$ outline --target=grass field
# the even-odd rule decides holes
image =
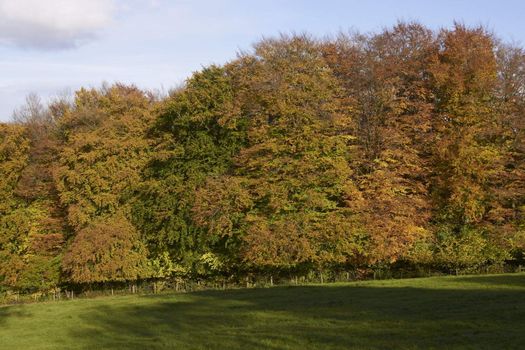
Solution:
[[[414,279],[360,282],[337,284],[203,292],[150,296],[125,296],[0,307],[0,349],[525,349],[525,274],[462,277],[442,277]]]

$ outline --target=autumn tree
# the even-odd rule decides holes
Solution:
[[[64,211],[59,202],[57,189],[53,176],[57,166],[57,156],[59,152],[59,145],[57,135],[57,121],[68,107],[67,97],[54,98],[49,104],[45,105],[36,94],[29,94],[26,103],[14,112],[14,122],[24,126],[26,135],[30,144],[27,164],[22,171],[15,190],[17,197],[25,203],[27,213],[26,214],[31,228],[28,243],[28,256],[26,260],[27,264],[24,270],[25,283],[28,288],[37,286],[42,289],[45,280],[47,289],[51,289],[58,286],[60,274],[60,262],[64,241],[68,231]]]
[[[234,278],[253,273],[308,274],[352,268],[360,269],[422,267],[450,271],[472,271],[504,262],[522,263],[525,246],[525,164],[524,160],[525,54],[521,47],[503,43],[485,29],[455,24],[452,28],[433,31],[415,22],[402,23],[372,34],[343,34],[319,41],[303,33],[264,39],[226,64],[206,67],[192,74],[182,86],[163,96],[121,84],[77,91],[73,99],[59,98],[45,104],[34,94],[14,114],[14,122],[0,125],[0,287],[20,291],[47,291],[69,284],[102,284],[150,279],[189,278]]]
[[[469,29],[462,25],[457,24],[453,30],[443,30],[440,34],[440,50],[438,60],[432,71],[435,86],[436,102],[434,165],[432,192],[438,239],[446,245],[453,243],[460,252],[462,244],[473,244],[478,241],[485,253],[481,262],[500,260],[502,252],[495,248],[505,244],[505,238],[493,235],[486,225],[489,213],[497,210],[499,204],[495,197],[494,185],[502,170],[502,156],[500,144],[495,134],[499,131],[495,98],[495,90],[497,82],[497,64],[493,37],[482,28]],[[461,238],[467,235],[475,235],[481,238],[465,240]]]
[[[499,43],[497,49],[498,79],[496,93],[498,112],[498,137],[503,145],[502,150],[502,156],[503,170],[492,184],[496,199],[500,205],[490,209],[488,217],[494,229],[504,236],[509,237],[513,252],[519,259],[525,249],[525,121],[523,117],[525,113],[525,53],[522,48],[506,44]]]
[[[47,211],[36,202],[28,200],[19,194],[19,186],[26,173],[32,159],[32,137],[27,125],[13,124],[1,124],[0,129],[0,191],[2,199],[0,203],[0,284],[11,289],[22,291],[48,290],[57,286],[59,282],[60,253],[62,240],[61,233],[47,232],[45,222],[48,217]]]
[[[29,232],[29,226],[25,210],[24,203],[17,198],[15,190],[22,171],[27,165],[29,146],[29,141],[25,136],[25,130],[23,126],[18,125],[0,124],[0,194],[1,198],[0,205],[0,283],[5,286],[17,287],[20,273],[25,267],[24,257],[27,251],[27,244]]]
[[[138,232],[125,217],[117,215],[116,216],[96,219],[77,233],[63,259],[62,266],[71,282],[82,284],[109,282],[124,282],[147,278],[152,274],[147,258],[147,251]]]
[[[324,46],[324,55],[341,83],[356,112],[357,122],[357,142],[360,157],[352,164],[356,170],[354,178],[362,193],[363,201],[361,214],[371,240],[369,255],[369,263],[390,263],[400,259],[417,259],[413,250],[414,245],[427,242],[429,238],[429,228],[430,206],[428,194],[429,154],[433,95],[429,70],[438,49],[432,31],[416,23],[400,23],[393,28],[376,35],[342,35],[334,42],[327,42]]]
[[[363,252],[358,223],[351,208],[359,201],[360,196],[351,178],[353,172],[350,166],[354,125],[351,112],[339,99],[340,87],[323,58],[318,44],[306,36],[284,37],[264,40],[256,45],[253,54],[245,54],[228,66],[233,75],[242,114],[247,117],[247,144],[234,159],[234,169],[227,175],[211,178],[198,190],[193,213],[196,221],[207,228],[211,234],[229,238],[238,244],[238,254],[245,265],[253,269],[295,269],[308,266],[321,267],[332,265],[344,265]]]
[[[99,217],[113,215],[120,210],[127,210],[122,202],[124,193],[140,181],[140,172],[148,160],[148,150],[149,142],[145,137],[145,132],[151,121],[149,110],[151,103],[150,98],[137,88],[120,85],[116,85],[99,90],[83,90],[77,91],[73,107],[62,118],[59,125],[62,141],[58,170],[55,175],[62,205],[67,206],[68,224],[76,230],[80,230]]]
[[[152,97],[132,86],[115,85],[96,90],[80,90],[76,94],[73,106],[66,111],[59,122],[61,145],[58,168],[55,175],[61,205],[66,208],[68,225],[73,229],[70,246],[67,248],[63,265],[74,282],[110,281],[113,277],[119,280],[127,279],[136,272],[135,267],[146,263],[145,259],[140,264],[135,260],[139,257],[146,259],[145,251],[130,256],[130,266],[124,258],[124,251],[115,252],[113,250],[139,246],[142,238],[125,220],[131,218],[130,197],[141,181],[141,172],[149,160],[149,141],[146,137],[146,132],[152,121],[150,110],[154,102]],[[114,254],[118,254],[116,265],[107,266]],[[85,254],[94,254],[93,261]],[[99,251],[85,250],[93,248],[103,249]],[[83,252],[84,255],[76,255],[75,252]],[[101,236],[96,236],[99,228]],[[74,261],[76,257],[83,260]],[[98,243],[93,247],[89,246]]]

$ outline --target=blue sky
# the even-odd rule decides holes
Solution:
[[[28,93],[35,92],[45,98],[68,90],[72,91],[81,86],[99,86],[103,81],[133,83],[142,88],[167,90],[182,83],[192,72],[212,63],[222,63],[234,57],[237,51],[247,49],[261,37],[275,35],[281,32],[308,32],[319,37],[352,29],[364,32],[377,31],[400,20],[416,20],[432,28],[450,27],[455,19],[470,25],[485,25],[506,41],[525,43],[525,1],[515,0],[488,1],[482,0],[431,0],[323,1],[267,0],[263,1],[203,0],[186,1],[172,0],[0,0],[0,120],[8,120],[14,108],[20,105]]]

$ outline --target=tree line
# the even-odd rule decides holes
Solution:
[[[120,84],[76,91],[73,98],[58,98],[44,105],[34,94],[15,112],[13,122],[0,124],[0,290],[44,291],[66,285],[91,285],[184,277],[242,276],[247,273],[275,274],[407,266],[449,272],[523,261],[525,245],[525,52],[521,47],[506,44],[482,27],[458,25],[435,32],[417,23],[401,23],[375,34],[352,33],[321,40],[302,33],[265,39],[224,65],[212,65],[194,73],[184,85],[163,96]]]

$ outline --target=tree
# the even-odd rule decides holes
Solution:
[[[24,202],[17,196],[15,191],[23,170],[27,165],[29,157],[30,141],[26,136],[26,130],[22,125],[0,124],[0,196],[2,200],[0,204],[0,284],[13,288],[22,289],[25,285],[22,281],[22,275],[28,268],[28,258],[30,247],[31,224],[29,212]]]
[[[525,55],[522,48],[502,43],[482,27],[470,28],[460,24],[436,32],[410,21],[373,34],[341,34],[335,39],[317,40],[305,34],[264,39],[223,66],[212,65],[194,73],[185,84],[164,97],[121,84],[77,91],[73,101],[61,97],[46,105],[35,95],[28,96],[26,104],[15,112],[13,124],[0,124],[0,287],[23,291],[46,291],[63,284],[96,284],[177,277],[233,278],[252,273],[284,273],[305,274],[327,270],[425,265],[443,271],[471,271],[512,260],[523,263],[525,247],[525,132]]]
[[[146,138],[146,131],[152,121],[149,111],[153,102],[146,94],[134,87],[117,85],[99,90],[81,90],[77,92],[73,108],[65,113],[59,124],[62,141],[58,168],[55,176],[61,203],[67,210],[68,224],[77,231],[87,226],[93,221],[101,217],[114,215],[121,210],[126,211],[125,195],[135,186],[140,183],[142,170],[149,159],[149,142]]]
[[[502,237],[509,237],[512,253],[518,258],[524,259],[523,253],[525,249],[525,120],[523,116],[525,112],[525,53],[522,48],[499,43],[496,57],[498,65],[498,79],[496,92],[498,113],[498,136],[503,146],[502,151],[503,170],[492,184],[499,206],[492,207],[487,214],[494,230],[498,231]]]
[[[174,274],[205,273],[202,264],[202,257],[218,251],[226,254],[224,247],[217,250],[215,246],[225,245],[208,235],[194,222],[191,212],[194,202],[196,189],[204,183],[209,176],[217,176],[228,171],[232,164],[232,158],[239,150],[244,143],[245,135],[243,121],[238,115],[235,105],[235,97],[229,72],[221,67],[211,66],[195,74],[187,81],[185,86],[165,100],[159,108],[157,123],[149,130],[155,141],[155,153],[144,171],[144,181],[137,192],[133,213],[134,220],[144,233],[154,260],[161,262],[168,256],[173,267],[165,270]]]
[[[497,64],[493,37],[482,28],[469,29],[457,23],[454,30],[443,30],[440,34],[440,51],[438,60],[432,71],[435,86],[436,100],[436,115],[434,127],[436,131],[434,158],[434,174],[432,188],[435,210],[434,220],[438,226],[437,231],[454,232],[457,240],[462,241],[465,232],[477,232],[481,239],[489,239],[490,244],[504,248],[506,237],[500,237],[487,226],[489,213],[500,207],[495,194],[497,179],[502,173],[502,149],[497,134],[499,130],[495,100],[495,90],[497,82]],[[490,261],[490,257],[483,257],[486,261]]]
[[[62,266],[71,282],[82,284],[112,282],[133,281],[150,277],[151,273],[147,258],[147,252],[137,231],[126,218],[120,215],[99,219],[79,231],[64,255]]]
[[[430,205],[428,195],[430,152],[431,118],[434,98],[429,78],[431,66],[437,52],[437,45],[431,31],[416,23],[400,23],[393,28],[373,36],[355,35],[340,35],[337,41],[324,44],[324,55],[341,83],[356,112],[357,120],[357,141],[359,157],[352,163],[355,170],[354,179],[362,194],[361,216],[371,241],[368,256],[369,263],[392,262],[401,259],[408,259],[414,243],[429,240]]]
[[[60,139],[59,165],[55,173],[55,180],[61,204],[67,211],[67,223],[74,231],[69,238],[70,244],[66,251],[62,265],[71,281],[79,283],[131,280],[149,277],[149,272],[145,269],[147,258],[140,235],[127,220],[131,215],[130,197],[141,181],[141,171],[149,160],[149,141],[146,137],[146,132],[152,120],[150,110],[154,101],[150,96],[132,86],[115,85],[97,90],[81,90],[77,92],[73,106],[65,110],[58,124]]]
[[[351,115],[339,99],[340,88],[323,58],[318,44],[306,36],[283,37],[273,40],[264,40],[255,46],[254,54],[245,54],[228,66],[233,75],[242,115],[247,115],[247,143],[234,158],[234,166],[230,173],[210,179],[198,190],[193,211],[194,220],[205,227],[210,233],[236,242],[237,251],[235,255],[240,256],[243,265],[251,269],[298,269],[304,266],[324,267],[333,264],[344,264],[355,258],[359,250],[357,242],[359,238],[358,225],[345,225],[338,230],[327,232],[334,222],[357,221],[353,216],[352,206],[358,202],[359,194],[351,178],[350,160],[352,156],[353,122]],[[328,243],[327,236],[334,244]]]

